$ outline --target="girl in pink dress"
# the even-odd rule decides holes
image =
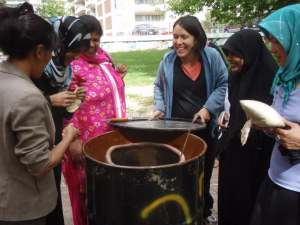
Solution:
[[[70,90],[74,91],[79,87],[85,89],[85,98],[78,109],[73,115],[72,119],[68,122],[73,124],[81,132],[80,140],[75,143],[65,155],[63,163],[63,173],[68,187],[72,209],[74,225],[87,225],[86,200],[86,188],[85,161],[82,152],[82,143],[85,143],[92,138],[102,134],[111,130],[107,120],[114,118],[126,118],[126,113],[124,87],[123,76],[127,73],[126,68],[123,64],[114,69],[111,57],[105,51],[99,47],[102,30],[101,25],[95,17],[86,15],[79,17],[81,21],[86,23],[90,30],[91,34],[91,41],[90,48],[77,60],[73,61],[72,65],[73,77],[70,86]]]

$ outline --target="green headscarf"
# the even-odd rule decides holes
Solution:
[[[294,5],[287,6],[276,11],[264,19],[262,21],[259,26],[263,31],[270,34],[281,44],[285,51],[287,55],[287,60],[284,66],[280,67],[276,74],[272,87],[272,92],[276,86],[281,85],[284,91],[284,104],[288,101],[289,95],[296,87],[300,80],[300,4],[292,4]]]

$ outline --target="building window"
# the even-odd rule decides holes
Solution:
[[[97,16],[99,17],[103,16],[102,8],[102,4],[99,4],[97,7]]]
[[[111,12],[112,11],[111,6],[111,2],[112,1],[108,0],[106,2],[105,0],[104,6],[104,10],[105,14],[107,14]]]
[[[135,4],[153,4],[151,5],[156,4],[164,4],[164,0],[135,0]]]
[[[108,30],[112,29],[112,17],[110,16],[106,18],[105,19],[105,29]]]
[[[114,8],[117,9],[123,9],[121,7],[122,1],[125,1],[123,0],[114,0]]]
[[[136,22],[159,22],[164,20],[164,16],[162,15],[135,15],[135,18]]]

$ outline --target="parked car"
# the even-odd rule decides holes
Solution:
[[[154,26],[150,24],[139,24],[135,26],[132,33],[134,35],[155,35],[159,33],[159,28]]]

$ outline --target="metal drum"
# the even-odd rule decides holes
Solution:
[[[89,225],[181,225],[185,224],[196,225],[202,224],[203,196],[203,187],[204,154],[206,150],[206,143],[200,138],[183,130],[170,138],[163,138],[158,131],[154,136],[150,137],[146,131],[146,135],[142,135],[142,141],[139,135],[128,137],[128,133],[124,134],[118,130],[96,137],[85,144],[84,149],[86,160],[88,212]],[[148,161],[146,165],[140,154],[136,153],[137,146],[141,152],[145,147],[145,143],[139,143],[146,140],[148,144],[151,138],[151,143],[159,148],[165,148],[164,156],[157,156],[157,149],[147,153],[150,156],[145,158],[153,158],[153,163]],[[107,160],[107,155],[113,153],[111,152],[116,151],[113,161]],[[127,157],[122,155],[123,148],[132,155]],[[183,156],[181,152],[184,146]],[[139,129],[140,134],[144,132]],[[174,155],[176,151],[177,159]],[[150,155],[155,153],[155,157]]]

